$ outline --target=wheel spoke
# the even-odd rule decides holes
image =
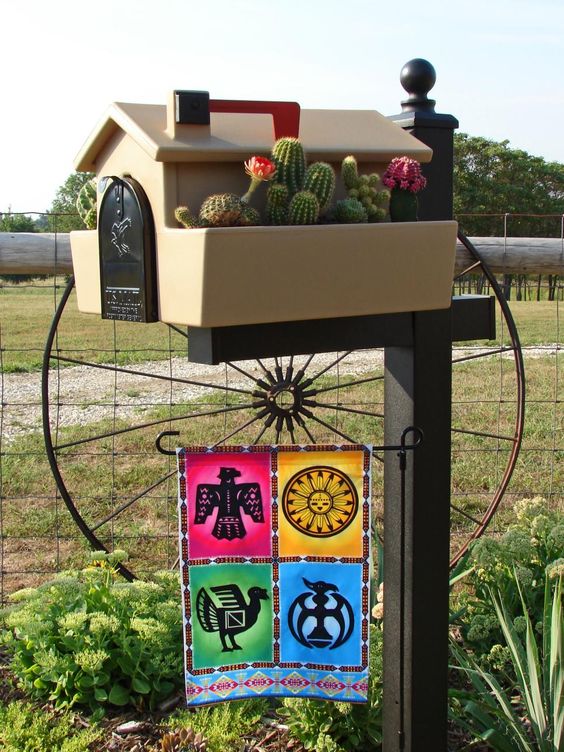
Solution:
[[[354,381],[323,388],[319,389],[314,389],[303,393],[303,397],[315,396],[318,394],[336,390],[348,388],[349,387],[380,380],[384,380],[384,376],[377,376],[364,379],[359,379]]]
[[[261,388],[268,390],[271,386],[262,380],[255,377],[247,372],[243,369],[232,362],[227,362],[227,365],[240,373],[257,385],[261,386]]]
[[[51,354],[52,359],[62,362],[66,362],[113,372],[146,377],[162,380],[169,382],[184,384],[231,392],[249,395],[253,395],[252,391],[210,383],[196,381],[179,377],[173,377],[169,375],[155,374],[148,374],[145,372],[123,368],[113,365],[100,364]]]
[[[178,471],[175,469],[161,478],[153,484],[121,506],[105,518],[89,528],[93,532],[119,515],[137,501],[145,496],[164,482],[175,475]]]
[[[310,432],[305,422],[301,416],[297,415],[296,414],[295,419],[298,424],[306,434],[311,443],[313,444],[317,443],[315,438]]]
[[[451,502],[450,506],[454,510],[461,515],[477,525],[482,525],[481,520],[479,520],[474,517],[455,505]]]
[[[215,447],[222,444],[226,441],[231,438],[235,435],[262,418],[269,412],[265,409],[249,420],[235,429],[235,430],[226,435],[219,440],[214,443],[210,446]]]
[[[452,432],[461,434],[472,435],[486,438],[490,438],[512,442],[516,442],[518,438],[485,432],[474,431],[467,429],[451,428]]]
[[[168,327],[176,332],[185,338],[188,339],[188,334],[187,330],[183,330],[178,327],[177,326],[172,324],[168,324]]]
[[[198,417],[210,416],[262,406],[264,402],[258,403],[254,402],[241,405],[231,406],[225,406],[216,410],[202,411],[195,413],[190,413],[179,416],[168,417],[140,424],[121,429],[117,429],[110,432],[100,434],[71,442],[56,445],[52,449],[58,451],[83,444],[127,433],[132,431],[175,421],[186,420]]]
[[[321,403],[314,400],[304,400],[305,405],[319,408],[336,410],[339,411],[356,414],[383,419],[385,414],[367,411],[346,407],[342,405],[334,403]]]
[[[325,373],[336,365],[345,358],[353,352],[351,351],[347,351],[339,356],[331,363],[324,368],[313,376],[308,379],[306,383],[308,385],[314,382]]]
[[[256,361],[266,377],[269,380],[270,384],[274,384],[276,380],[270,370],[266,368],[260,359],[256,359]]]
[[[514,352],[516,348],[512,347],[502,347],[480,352],[475,354],[453,359],[451,364],[454,364],[476,359],[487,357],[498,354],[501,354],[507,352]]]
[[[301,410],[309,419],[313,420],[333,432],[337,434],[343,438],[350,443],[355,444],[359,443],[357,441],[341,431],[336,427],[328,423],[317,417],[312,413]]]
[[[481,261],[477,261],[465,269],[453,278],[453,282],[455,282],[476,268],[481,266]]]

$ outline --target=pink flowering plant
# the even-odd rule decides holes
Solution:
[[[427,182],[426,178],[422,175],[420,163],[413,159],[406,157],[400,157],[392,159],[383,176],[382,182],[388,189],[392,190],[396,189],[408,191],[414,194],[425,188]]]

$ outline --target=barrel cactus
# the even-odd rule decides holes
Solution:
[[[335,173],[331,165],[325,162],[317,162],[310,165],[306,170],[304,182],[304,190],[309,191],[317,197],[320,207],[320,212],[324,212],[329,206],[332,199],[335,188]]]
[[[237,226],[240,221],[242,212],[244,207],[240,197],[234,194],[228,193],[211,195],[205,199],[200,208],[199,215],[199,220],[202,225],[213,227],[220,227]]]
[[[290,202],[288,213],[288,224],[293,225],[310,225],[316,223],[318,219],[320,210],[318,198],[312,193],[308,191],[301,191],[296,193]]]
[[[97,228],[97,187],[96,178],[92,178],[83,185],[77,197],[76,206],[79,214],[86,228],[92,230]]]

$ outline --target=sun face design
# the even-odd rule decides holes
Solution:
[[[354,485],[348,476],[339,470],[331,467],[319,466],[300,471],[289,480],[284,489],[282,500],[283,513],[290,524],[302,533],[314,537],[330,537],[343,531],[353,520],[358,510],[358,496]]]

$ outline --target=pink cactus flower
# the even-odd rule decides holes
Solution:
[[[266,181],[270,180],[274,177],[276,170],[275,164],[265,157],[258,156],[254,156],[244,163],[246,172],[250,177],[259,181]]]
[[[248,190],[241,200],[248,203],[251,196],[261,182],[268,181],[275,177],[276,168],[275,164],[265,157],[258,156],[254,156],[244,163],[246,173],[252,179]]]

